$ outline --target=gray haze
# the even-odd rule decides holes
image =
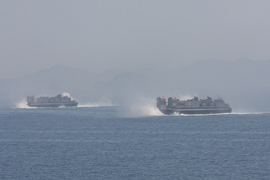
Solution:
[[[181,1],[177,0],[165,1],[152,0],[142,1],[111,0],[105,1],[70,1],[66,0],[52,1],[9,1],[1,0],[0,5],[0,63],[0,78],[10,78],[28,74],[58,64],[95,71],[102,71],[112,68],[150,67],[157,68],[182,67],[196,61],[209,59],[220,60],[235,60],[242,57],[246,57],[256,60],[269,59],[270,33],[270,1],[266,0],[254,1],[255,0],[223,1],[210,0],[204,1]]]
[[[204,1],[161,1],[155,0],[139,1],[66,1],[3,1],[0,4],[0,81],[1,85],[0,106],[12,105],[29,94],[42,95],[52,95],[63,92],[68,92],[82,102],[98,101],[103,98],[109,99],[116,104],[123,104],[136,101],[140,97],[148,97],[152,99],[160,95],[171,96],[189,95],[212,96],[221,95],[234,107],[239,109],[243,108],[250,109],[261,106],[268,107],[270,101],[268,80],[270,76],[269,70],[270,46],[270,1],[266,0],[255,1],[251,0],[227,1],[208,0]]]

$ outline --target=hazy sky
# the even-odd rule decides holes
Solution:
[[[140,67],[161,68],[180,67],[196,61],[209,59],[220,60],[235,60],[242,57],[246,57],[256,60],[270,59],[270,19],[270,0],[219,0],[200,0],[196,1],[186,0],[165,1],[153,0],[123,0],[67,1],[69,0],[45,1],[18,1],[0,0],[0,79],[17,77],[29,74],[44,68],[59,64],[96,71],[102,71],[112,68],[125,68]]]

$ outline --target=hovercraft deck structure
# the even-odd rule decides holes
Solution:
[[[76,100],[71,100],[71,98],[67,96],[59,95],[58,95],[54,97],[43,97],[35,98],[35,96],[31,95],[32,96],[27,96],[27,105],[31,107],[58,107],[62,106],[67,107],[74,107],[78,105],[78,102],[74,101]]]
[[[227,113],[231,113],[232,111],[231,107],[227,104],[225,103],[223,99],[219,97],[216,99],[212,100],[211,96],[206,98],[207,99],[199,99],[196,95],[193,99],[181,100],[177,99],[176,97],[172,97],[168,98],[168,102],[167,103],[165,97],[158,97],[157,100],[157,106],[158,108],[162,113],[167,115],[175,113],[184,114],[206,114]]]

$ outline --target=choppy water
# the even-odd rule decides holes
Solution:
[[[98,107],[92,108],[26,109],[0,109],[0,179],[88,179],[208,179],[270,179],[270,114],[266,113],[258,114],[230,114],[202,116],[159,116],[127,117],[119,107]]]

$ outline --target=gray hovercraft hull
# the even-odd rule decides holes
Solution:
[[[62,107],[60,106],[69,107],[75,107],[79,104],[77,103],[28,103],[27,105],[31,107]]]
[[[27,96],[27,105],[31,107],[62,107],[60,106],[67,107],[76,107],[78,104],[79,103],[74,100],[71,100],[71,98],[67,96],[58,95],[54,97],[42,97],[36,98],[32,95],[33,96]]]
[[[226,113],[230,113],[233,111],[232,110],[228,103],[227,105],[222,98],[218,98],[214,100],[213,101],[211,97],[207,97],[207,99],[199,99],[196,96],[192,99],[184,100],[180,100],[173,97],[168,98],[168,103],[164,97],[158,97],[157,100],[157,106],[160,111],[164,114],[168,115],[176,113],[177,114],[209,114]]]

